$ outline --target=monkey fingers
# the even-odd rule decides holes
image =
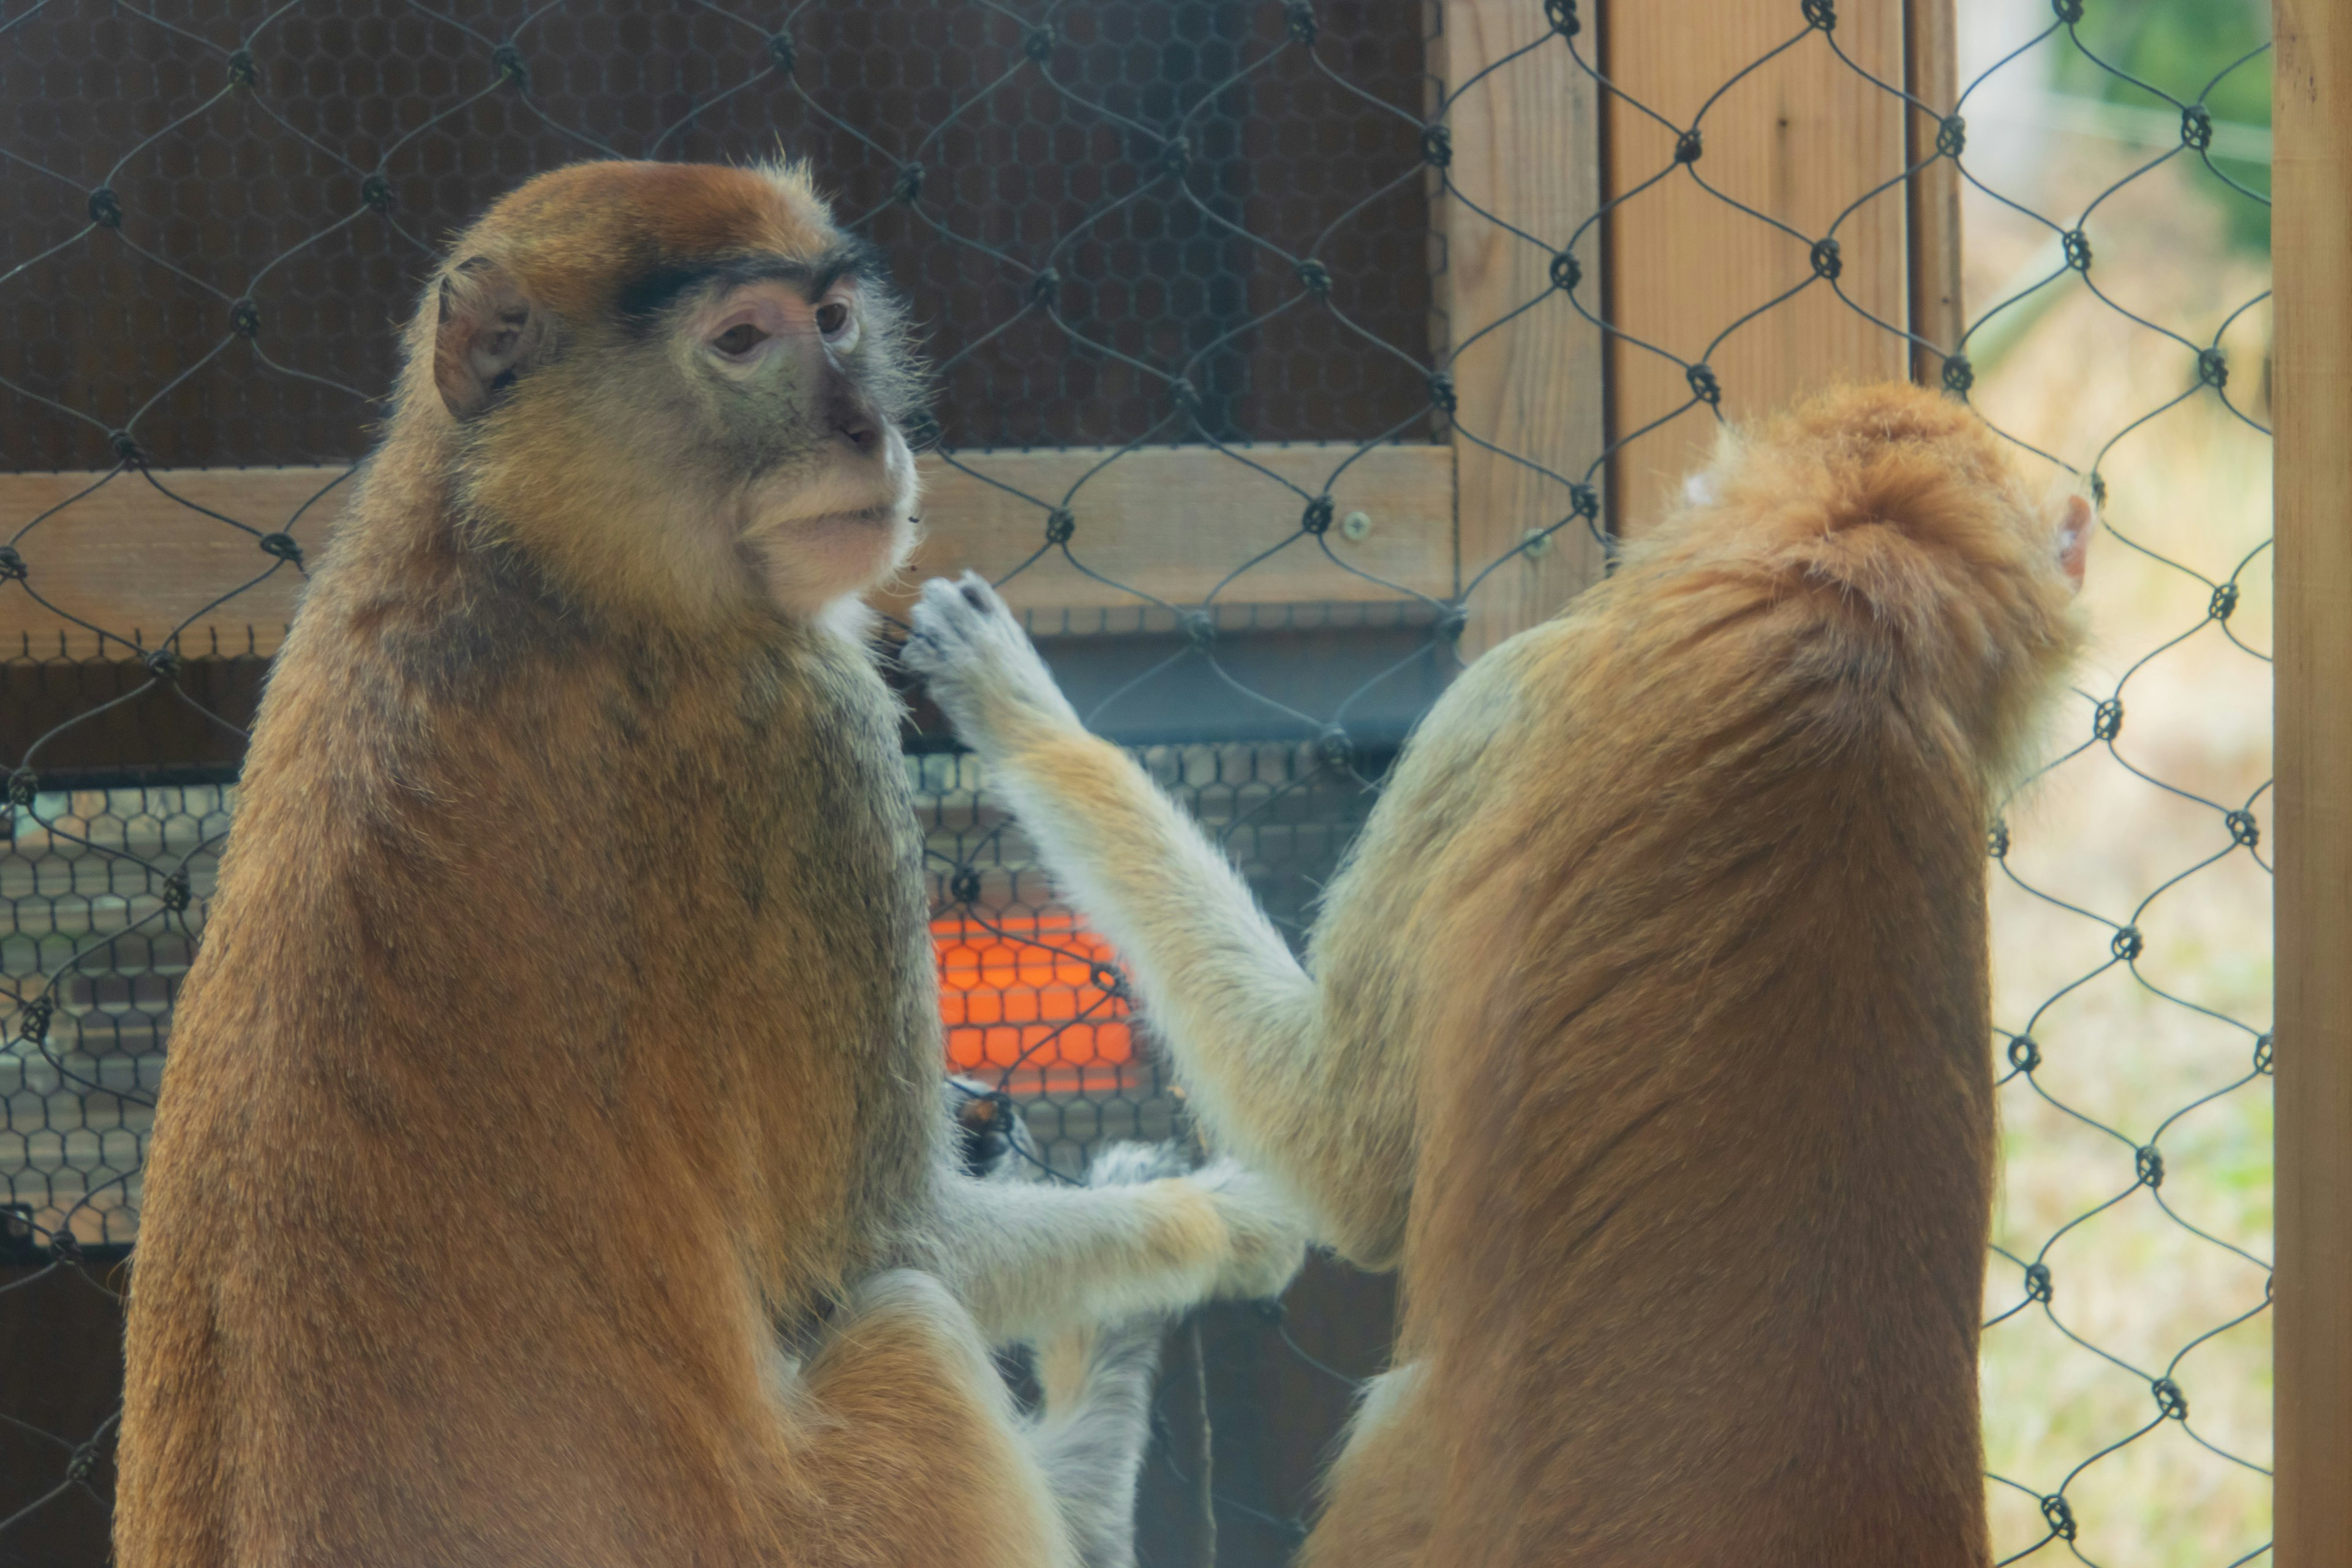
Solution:
[[[952,722],[959,736],[988,760],[1032,736],[1081,729],[1080,722],[1016,618],[991,585],[975,573],[956,580],[934,579],[925,584],[911,617],[912,629],[901,658],[908,667],[924,675],[929,694]]]

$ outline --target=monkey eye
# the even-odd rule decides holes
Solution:
[[[814,320],[820,331],[827,342],[837,347],[845,347],[855,339],[855,323],[850,306],[840,299],[827,299],[818,304],[814,311]]]
[[[770,334],[753,323],[744,322],[732,327],[711,340],[711,346],[729,358],[741,358],[748,355],[769,338]]]

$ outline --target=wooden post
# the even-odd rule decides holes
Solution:
[[[2274,194],[2276,481],[2276,988],[2275,1556],[2279,1568],[2338,1568],[2352,1562],[2352,19],[2338,0],[2274,0]]]
[[[1455,395],[1456,528],[1460,583],[1473,584],[1462,650],[1465,658],[1549,616],[1601,573],[1601,551],[1580,520],[1559,530],[1543,546],[1503,561],[1535,531],[1561,522],[1573,510],[1569,485],[1528,464],[1578,480],[1601,452],[1604,426],[1600,334],[1552,285],[1553,258],[1598,205],[1599,181],[1597,89],[1537,0],[1448,0],[1431,64],[1449,88],[1450,188],[1433,216],[1446,245],[1441,279]],[[1580,297],[1597,308],[1601,247],[1586,237]],[[1592,6],[1584,4],[1577,46],[1593,59]],[[1470,341],[1507,315],[1508,326]],[[1513,234],[1498,218],[1542,243]]]
[[[1933,115],[1914,108],[1905,115],[1907,165],[1921,170],[1908,184],[1909,331],[1947,353],[1956,349],[1966,323],[1962,282],[1961,178],[1955,159],[1936,156],[1941,117],[1951,114],[1958,95],[1955,0],[1905,0],[1906,91],[1933,110]],[[1940,384],[1944,356],[1915,344],[1910,356],[1912,379],[1925,384]]]
[[[1610,339],[1611,439],[1618,442],[1693,402],[1694,388],[1682,365],[1638,345],[1646,342],[1711,371],[1727,417],[1755,416],[1824,383],[1905,377],[1910,367],[1904,340],[1860,313],[1817,278],[1792,300],[1769,302],[1816,275],[1811,249],[1850,206],[1904,170],[1905,115],[1902,100],[1857,73],[1817,29],[1807,36],[1797,4],[1722,5],[1704,0],[1639,0],[1610,5],[1604,22],[1609,77],[1625,95],[1674,123],[1671,127],[1612,94],[1603,103],[1610,195],[1624,201],[1608,221],[1614,322],[1625,335]],[[1906,190],[1899,184],[1880,193],[1838,226],[1837,287],[1880,321],[1901,325],[1909,316]],[[1703,403],[1634,440],[1612,462],[1612,514],[1625,533],[1637,533],[1713,443],[1717,423]],[[1835,8],[1835,42],[1846,57],[1884,82],[1906,80],[1905,0],[1843,0]],[[1698,142],[1678,163],[1678,133],[1696,124]],[[1726,195],[1800,232],[1801,238],[1734,206]],[[1717,336],[1769,304],[1718,345]]]

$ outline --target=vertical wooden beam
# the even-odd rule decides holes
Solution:
[[[1473,584],[1461,652],[1466,658],[1548,616],[1601,573],[1601,551],[1580,519],[1559,529],[1542,547],[1503,560],[1536,531],[1571,517],[1570,480],[1580,479],[1603,448],[1601,335],[1552,284],[1552,260],[1599,204],[1597,89],[1537,0],[1447,0],[1432,64],[1449,88],[1447,194],[1433,216],[1445,239],[1444,301],[1455,399],[1456,531],[1461,584]],[[1588,240],[1579,247],[1587,279],[1579,297],[1597,300],[1600,247]],[[1587,2],[1577,42],[1591,58],[1591,5]],[[1477,337],[1507,315],[1509,325]]]
[[[2339,0],[2275,0],[2273,223],[2276,447],[2276,1155],[2278,1249],[2275,1280],[2276,1561],[2280,1568],[2338,1568],[2352,1562],[2352,17]]]
[[[1639,345],[1644,342],[1711,370],[1726,417],[1754,416],[1832,381],[1903,378],[1910,369],[1906,342],[1814,279],[1794,299],[1769,302],[1815,276],[1811,248],[1851,206],[1905,169],[1905,104],[1853,67],[1892,84],[1906,80],[1905,0],[1838,0],[1832,39],[1807,27],[1796,3],[1724,5],[1706,0],[1622,0],[1607,7],[1608,75],[1625,97],[1604,100],[1609,195],[1625,203],[1610,216],[1608,249],[1619,335],[1610,338],[1611,440],[1621,440],[1692,403],[1694,389],[1683,365]],[[1898,327],[1909,318],[1906,194],[1900,184],[1881,192],[1837,226],[1839,288],[1864,310]],[[1717,422],[1703,403],[1629,444],[1612,464],[1612,514],[1626,533],[1638,532],[1713,443]],[[1678,163],[1678,132],[1698,131],[1696,160]],[[1724,200],[1727,196],[1799,232],[1793,236]],[[1714,340],[1750,312],[1769,305],[1717,347]]]
[[[1951,115],[1958,95],[1957,31],[1953,0],[1905,0],[1906,90],[1934,112],[1913,108],[1905,116],[1907,164],[1919,171],[1908,184],[1909,331],[1947,353],[1956,349],[1966,323],[1962,282],[1961,178],[1956,159],[1937,156],[1941,117]],[[1911,377],[1923,384],[1940,384],[1944,355],[1915,345],[1911,353]]]

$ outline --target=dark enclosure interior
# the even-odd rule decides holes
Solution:
[[[124,435],[158,467],[305,464],[356,458],[394,368],[394,331],[441,243],[528,174],[585,157],[811,162],[845,223],[886,251],[938,365],[940,436],[958,447],[1121,444],[1129,441],[1349,439],[1426,433],[1430,251],[1419,142],[1423,95],[1419,0],[1349,0],[1319,8],[1316,53],[1286,48],[1283,8],[1183,0],[1059,6],[1033,20],[1001,7],[901,1],[734,14],[711,5],[650,7],[603,0],[488,5],[451,16],[400,0],[214,1],[152,20],[126,5],[56,3],[0,19],[0,200],[11,230],[0,307],[0,467],[19,470],[109,468]],[[1328,279],[1333,310],[1293,310],[1310,254]],[[1200,425],[1178,417],[1168,379],[1190,382]]]

